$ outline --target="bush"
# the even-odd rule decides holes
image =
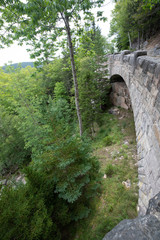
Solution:
[[[103,138],[103,142],[104,146],[109,146],[113,144],[113,141],[111,136],[105,136],[107,137]]]
[[[0,239],[6,240],[19,239],[24,240],[28,240],[45,239],[43,240],[53,239],[51,236],[51,232],[55,236],[55,240],[57,234],[54,230],[54,225],[47,211],[46,207],[44,203],[44,199],[37,193],[35,196],[28,187],[23,185],[18,187],[15,189],[6,186],[1,193],[0,204],[0,224],[1,228],[0,235]]]
[[[105,172],[108,177],[112,177],[112,176],[116,171],[116,167],[109,163],[106,167]]]
[[[17,122],[18,121],[17,116],[10,115],[5,112],[3,108],[0,108],[0,118],[1,122],[0,127],[0,174],[5,174],[14,172],[15,170],[21,167],[25,164],[29,163],[31,156],[30,150],[24,148],[25,145],[24,140],[22,136],[15,127]]]

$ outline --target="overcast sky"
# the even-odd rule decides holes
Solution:
[[[24,44],[22,47],[18,46],[19,45],[15,43],[15,44],[8,48],[7,48],[0,50],[0,66],[2,66],[10,62],[15,63],[24,62],[33,61],[33,59],[30,59],[29,54],[26,50],[26,46]],[[108,18],[108,21],[104,23],[102,22],[97,22],[97,24],[101,29],[103,35],[106,36],[109,32],[109,23],[111,19],[111,11],[114,7],[114,5],[112,2],[112,0],[105,0],[105,2],[100,10],[103,11],[104,11],[104,16]]]

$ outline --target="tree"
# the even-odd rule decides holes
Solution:
[[[0,158],[0,175],[5,175],[5,177],[8,173],[8,177],[15,172],[20,168],[21,168],[28,163],[31,159],[31,154],[30,149],[26,150],[24,150],[25,143],[24,142],[23,136],[20,134],[16,128],[16,124],[18,120],[18,116],[11,114],[7,113],[4,108],[4,107],[0,106]]]
[[[132,47],[131,37],[133,37],[133,33],[135,36],[135,27],[136,23],[133,17],[137,9],[136,6],[138,2],[127,0],[126,1],[122,0],[123,1],[118,1],[115,6],[115,8],[113,12],[113,18],[111,22],[111,35],[116,34],[117,44],[117,46],[119,50],[123,49],[127,49],[129,46]]]
[[[40,191],[35,193],[28,185],[20,185],[13,189],[11,186],[6,186],[1,190],[0,207],[0,221],[1,227],[0,238],[4,240],[18,239],[25,240],[34,240],[39,239],[48,240],[52,240],[54,235],[54,239],[58,240],[60,239],[58,230],[55,223],[52,220],[49,214],[45,205],[44,199]]]
[[[101,108],[104,102],[104,97],[106,99],[108,82],[106,78],[107,74],[107,70],[103,63],[107,61],[106,57],[106,53],[108,52],[108,44],[106,40],[101,34],[100,28],[95,27],[94,21],[92,27],[88,28],[86,32],[85,32],[80,40],[80,44],[77,50],[76,59],[77,72],[79,88],[79,94],[80,106],[82,110],[82,118],[84,130],[89,130],[90,133],[94,133],[94,123],[97,122]]]
[[[158,5],[159,1],[160,0],[143,0],[143,6],[144,8],[148,8],[151,9],[155,7],[157,3]]]
[[[67,95],[65,87],[63,82],[58,82],[55,84],[54,93],[54,97],[55,101],[57,101],[62,98],[66,100],[67,100]]]
[[[74,83],[75,93],[75,101],[77,112],[78,119],[79,123],[80,135],[83,133],[82,126],[81,114],[79,106],[79,99],[78,86],[75,65],[74,56],[74,52],[72,40],[73,27],[71,31],[70,25],[71,21],[75,23],[76,28],[78,23],[81,18],[80,12],[83,12],[84,18],[92,15],[89,10],[95,6],[100,6],[105,0],[99,0],[95,1],[89,0],[65,0],[61,1],[57,0],[51,1],[53,0],[36,0],[38,1],[30,0],[26,2],[28,3],[23,3],[19,0],[13,0],[11,1],[2,1],[1,8],[2,16],[0,22],[1,29],[5,29],[5,34],[7,31],[7,35],[3,34],[1,37],[1,41],[6,44],[10,44],[14,39],[20,39],[20,42],[27,41],[28,43],[33,45],[36,50],[35,57],[43,53],[46,60],[48,63],[49,58],[53,56],[52,51],[55,47],[55,41],[58,36],[62,36],[64,30],[67,35],[68,43],[69,50],[72,69],[72,74]],[[63,27],[58,27],[58,26],[62,20],[64,25]],[[48,52],[48,49],[52,49]],[[4,24],[7,23],[7,26]]]
[[[8,169],[12,171],[12,166],[19,165],[21,173],[25,174],[26,184],[17,183],[13,186],[10,180],[6,186],[0,185],[1,194],[0,201],[0,221],[1,227],[0,238],[6,240],[14,239],[16,238],[25,240],[48,239],[64,239],[63,234],[68,230],[69,224],[73,227],[73,223],[88,216],[90,209],[90,199],[96,195],[99,184],[99,163],[91,154],[89,144],[87,140],[79,137],[75,128],[71,110],[64,93],[64,84],[61,82],[55,84],[55,98],[48,97],[43,89],[41,79],[38,81],[37,77],[40,73],[35,69],[27,68],[9,74],[1,72],[0,87],[0,132],[1,136],[0,143],[0,166],[4,172],[6,166],[4,163],[8,164]]]
[[[0,152],[0,174],[10,174],[14,172],[18,169],[23,167],[31,161],[31,157],[32,149],[30,148],[26,149],[25,146],[26,145],[25,141],[24,136],[19,130],[19,126],[23,125],[25,121],[25,113],[22,117],[22,113],[27,111],[28,116],[33,123],[36,113],[35,109],[30,103],[32,101],[33,105],[37,102],[43,106],[43,104],[46,100],[44,89],[42,87],[41,79],[36,75],[39,75],[35,68],[28,67],[24,69],[19,69],[15,70],[10,73],[4,73],[1,69],[0,90]]]
[[[138,48],[142,47],[141,46],[141,43],[149,37],[156,33],[159,29],[160,5],[159,1],[155,0],[134,0],[136,1],[128,0],[120,0],[116,2],[115,8],[113,12],[113,17],[111,23],[111,30],[110,34],[116,36],[117,44],[118,49],[121,50],[129,48],[129,47],[132,48],[133,43],[137,43]]]
[[[72,74],[71,70],[70,61],[68,58],[68,55],[67,57],[57,58],[54,59],[51,63],[47,64],[44,65],[41,69],[41,73],[40,77],[42,78],[43,86],[44,87],[47,94],[48,95],[53,96],[54,89],[57,82],[63,82],[63,83],[65,87],[65,91],[67,91],[67,95],[69,96],[70,95],[70,91],[72,87],[73,83],[72,78]]]

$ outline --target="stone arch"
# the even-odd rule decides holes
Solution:
[[[115,74],[110,77],[110,81],[111,83],[118,82],[124,82],[124,80],[120,75],[116,74]]]
[[[129,90],[130,98],[132,103],[132,107],[134,118],[137,142],[138,164],[139,192],[139,214],[141,215],[145,214],[148,204],[149,200],[159,192],[160,192],[160,62],[151,58],[146,56],[146,51],[131,53],[127,51],[120,54],[110,55],[108,64],[110,79],[115,79],[117,76],[122,78],[125,82]]]
[[[128,110],[128,109],[132,109],[130,96],[128,87],[127,86],[124,80],[120,75],[116,74],[112,76],[111,75],[110,81],[112,88],[111,87],[110,99],[113,104],[114,105],[120,107],[121,107]]]

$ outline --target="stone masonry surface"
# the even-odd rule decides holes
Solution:
[[[139,202],[138,200],[139,215],[143,216],[146,212],[149,200],[159,192],[160,192],[160,57],[153,57],[147,56],[147,51],[140,51],[132,52],[128,51],[124,51],[120,54],[109,55],[109,74],[111,79],[116,76],[122,77],[128,88],[132,106],[134,117],[136,132],[137,143],[138,163],[139,189]]]
[[[128,89],[125,83],[126,82],[113,82],[115,83],[111,83],[112,87],[112,91],[110,95],[110,99],[114,106],[120,106],[120,107],[125,109],[127,110],[131,108],[131,105],[129,93]]]

